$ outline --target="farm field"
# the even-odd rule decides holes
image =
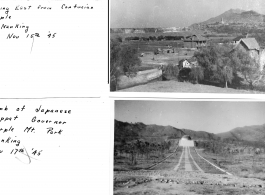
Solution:
[[[128,45],[132,47],[133,48],[137,49],[138,53],[148,52],[152,52],[152,53],[157,49],[159,48],[164,49],[168,48],[168,46],[170,46],[174,48],[182,48],[183,46],[183,42],[181,41],[124,41],[122,44],[122,46],[124,46]]]
[[[158,65],[167,65],[169,64],[178,65],[180,60],[185,59],[189,59],[193,56],[194,52],[192,51],[180,51],[179,53],[161,54],[155,55],[152,53],[145,53],[142,58],[141,56],[140,58],[142,62],[142,66],[152,66],[156,67]]]
[[[125,89],[117,91],[118,92],[168,92],[189,93],[217,93],[246,94],[261,94],[265,92],[246,90],[240,90],[229,88],[224,88],[207,85],[195,84],[185,82],[171,81],[156,81],[158,82],[154,82]]]
[[[127,37],[133,37],[137,36],[140,37],[144,37],[148,38],[149,36],[153,36],[157,37],[162,35],[163,36],[186,36],[194,34],[201,34],[204,32],[200,30],[194,30],[192,31],[188,31],[174,32],[170,32],[166,33],[162,32],[158,32],[154,33],[156,32],[140,33],[110,33],[111,37],[111,38],[120,37],[123,39],[125,39]]]

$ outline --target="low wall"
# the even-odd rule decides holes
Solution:
[[[117,80],[117,88],[118,90],[127,88],[142,84],[148,83],[149,82],[160,78],[161,76],[162,78],[162,70],[154,69],[150,69],[152,70],[140,71],[139,71],[135,77],[128,77],[124,75],[120,76]]]

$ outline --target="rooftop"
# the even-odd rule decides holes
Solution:
[[[186,40],[189,41],[187,40],[201,41],[206,41],[207,39],[201,35],[199,34],[194,34],[192,35],[186,36],[185,40]]]
[[[260,49],[260,47],[258,43],[255,38],[242,38],[240,42],[238,43],[242,42],[246,45],[249,50],[255,50],[253,49],[258,50]]]

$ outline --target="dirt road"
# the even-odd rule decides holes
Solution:
[[[176,171],[178,170],[180,165],[182,161],[184,161],[185,167],[185,171],[194,171],[199,170],[197,171],[203,172],[203,171],[194,160],[194,159],[191,155],[190,151],[190,147],[184,147],[183,151],[178,164],[174,169]],[[184,159],[183,157],[184,155]]]
[[[197,154],[195,147],[179,147],[176,153],[170,156],[158,165],[153,167],[151,170],[126,171],[114,172],[114,194],[179,194],[220,194],[265,194],[265,182],[257,179],[249,178],[241,178],[232,175],[226,172],[217,166],[212,164],[202,157]]]

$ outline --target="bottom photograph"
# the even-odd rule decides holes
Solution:
[[[146,194],[150,195],[163,194],[173,195],[216,194],[265,194],[265,102],[249,101],[164,101],[134,100],[116,100],[114,104],[114,137],[113,194],[122,194],[139,195]]]

